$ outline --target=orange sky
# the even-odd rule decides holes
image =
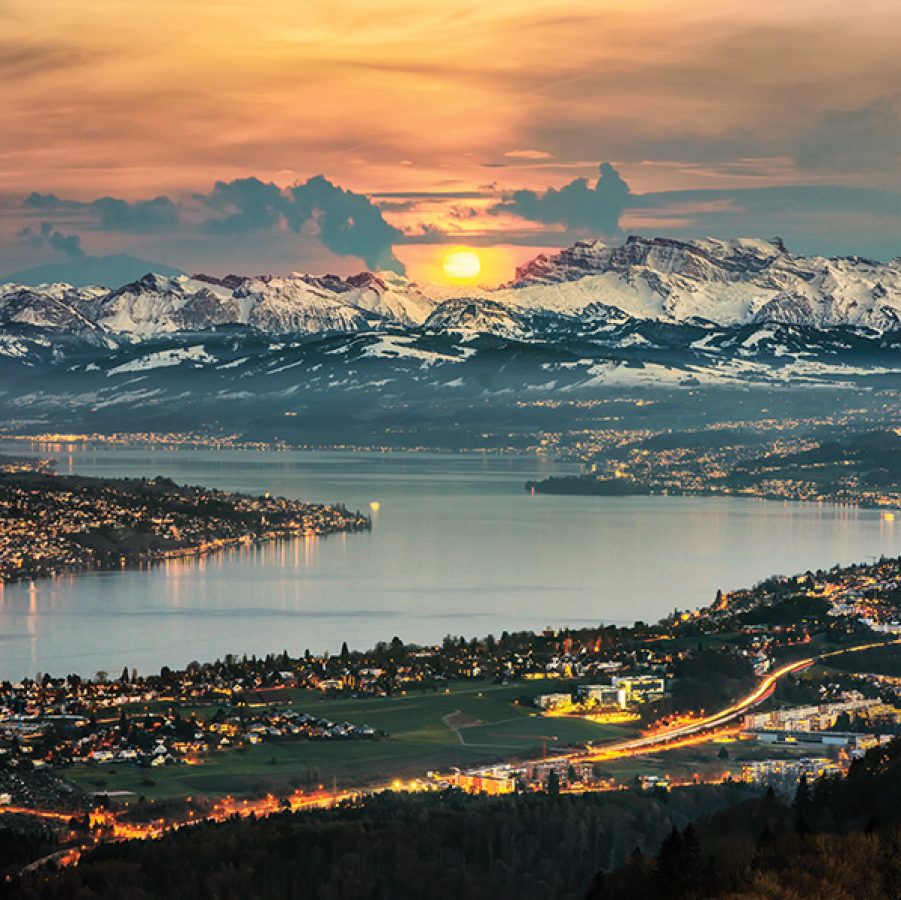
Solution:
[[[208,190],[213,182],[251,175],[285,186],[319,173],[345,188],[366,195],[481,192],[485,198],[471,202],[441,195],[384,211],[389,222],[413,233],[428,227],[450,230],[452,242],[509,231],[536,231],[535,247],[548,243],[539,224],[480,215],[498,192],[560,185],[578,176],[595,177],[599,161],[611,160],[636,192],[832,183],[896,190],[901,184],[897,85],[901,84],[901,5],[893,0],[858,0],[851,14],[839,0],[798,0],[708,3],[697,0],[520,0],[516,2],[392,0],[256,0],[5,0],[0,7],[0,63],[5,101],[0,106],[0,194],[10,196],[42,191],[83,200],[109,195],[130,199]],[[837,110],[846,134],[822,156],[820,134]],[[889,149],[868,154],[856,148],[870,139]]]

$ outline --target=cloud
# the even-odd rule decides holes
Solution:
[[[827,111],[800,137],[794,155],[799,167],[812,171],[851,172],[896,169],[901,161],[901,123],[894,99],[882,97],[860,108]]]
[[[253,177],[217,183],[208,195],[194,196],[214,214],[202,226],[212,233],[225,234],[277,229],[284,226],[294,231],[315,235],[326,248],[339,255],[361,257],[370,268],[403,271],[403,265],[394,254],[393,245],[403,240],[403,233],[385,220],[380,210],[367,196],[343,189],[319,174],[303,183],[284,189]]]
[[[610,237],[625,232],[689,239],[708,237],[784,237],[791,248],[800,253],[842,256],[852,254],[888,260],[901,251],[897,236],[901,231],[901,193],[881,188],[826,184],[790,184],[761,187],[702,188],[632,193],[611,165],[603,165],[601,178],[594,185],[580,178],[559,189],[517,191],[489,208],[490,213],[517,216],[525,222],[548,226],[546,230],[529,223],[520,230],[505,223],[466,239],[481,246],[499,243],[560,246],[588,236]],[[423,230],[416,233],[416,243],[446,242],[456,235]],[[453,218],[451,206],[445,215]]]
[[[508,158],[526,160],[547,160],[552,158],[552,154],[545,151],[532,149],[519,149],[505,152],[504,156]]]
[[[103,230],[140,232],[151,231],[172,231],[179,225],[179,206],[166,196],[132,202],[110,196],[102,197],[89,202],[85,202],[63,199],[55,195],[33,192],[24,199],[24,209],[43,211],[84,211],[93,216],[98,226]]]
[[[803,253],[841,255],[855,254],[883,259],[897,255],[899,250],[897,236],[901,229],[901,194],[887,190],[833,185],[786,185],[756,188],[735,188],[668,191],[632,195],[623,218],[626,228],[644,233],[689,238],[711,235],[719,237],[770,237],[777,233],[784,238],[792,250]]]
[[[24,200],[23,205],[25,209],[41,211],[74,210],[82,209],[89,205],[78,201],[66,200],[60,198],[54,194],[44,194],[37,192],[31,192]]]
[[[17,232],[17,239],[21,245],[35,250],[48,249],[58,256],[71,260],[83,258],[85,254],[81,246],[80,236],[74,234],[64,235],[49,222],[45,221],[36,229],[28,225]]]
[[[368,197],[338,187],[320,175],[287,190],[294,203],[288,222],[297,230],[308,222],[313,221],[320,239],[325,246],[338,254],[360,256],[371,268],[386,269],[403,272],[404,268],[393,252],[393,245],[403,240],[403,233],[385,220],[381,212]]]
[[[95,200],[91,205],[99,214],[101,227],[110,230],[133,231],[167,231],[177,228],[179,221],[179,210],[175,202],[163,195],[149,200],[132,202],[112,197],[105,197]]]
[[[381,211],[368,196],[344,189],[318,174],[304,182],[284,189],[273,183],[250,177],[216,182],[210,192],[193,194],[183,202],[166,196],[134,201],[108,196],[85,202],[65,199],[54,194],[30,193],[22,203],[26,211],[44,214],[52,212],[75,214],[89,227],[109,232],[132,233],[144,232],[217,235],[221,237],[245,235],[255,232],[293,232],[313,238],[336,255],[360,257],[370,268],[403,272],[403,265],[394,253],[394,245],[404,240],[403,232],[387,222]],[[51,240],[29,227],[25,240]]]
[[[23,79],[36,75],[45,75],[49,72],[74,68],[82,63],[85,55],[81,50],[63,43],[25,41],[3,38],[0,41],[0,76],[4,79]]]
[[[493,206],[489,211],[495,214],[507,213],[532,221],[547,224],[559,224],[575,230],[588,230],[609,235],[619,232],[619,219],[630,198],[630,189],[617,170],[610,164],[605,162],[599,165],[599,176],[593,187],[586,178],[575,179],[559,189],[549,188],[542,193],[526,189],[514,192],[509,198]]]
[[[228,182],[218,181],[211,192],[205,195],[199,193],[194,197],[215,214],[204,222],[203,227],[210,232],[220,234],[237,234],[260,230],[270,230],[278,227],[285,214],[287,198],[282,189],[272,183],[265,183],[253,176]]]

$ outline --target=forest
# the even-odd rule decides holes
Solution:
[[[901,742],[897,741],[856,761],[845,778],[800,783],[794,799],[738,784],[576,795],[560,794],[553,782],[544,793],[492,798],[467,796],[455,791],[423,795],[383,794],[333,810],[211,823],[184,829],[159,840],[104,845],[85,855],[78,867],[28,875],[6,885],[4,896],[21,900],[108,900],[121,897],[229,900],[246,897],[339,900],[490,898],[494,900],[681,900],[691,898],[838,898],[877,900],[901,895]]]
[[[810,897],[826,900],[895,900],[901,896],[901,741],[896,739],[890,745],[874,748],[852,764],[847,777],[821,779],[811,786],[802,778],[791,805],[781,801],[770,791],[764,797],[747,800],[683,829],[673,827],[653,856],[637,851],[627,863],[611,872],[598,871],[584,900],[692,900],[696,898],[728,898],[732,900],[793,900]]]

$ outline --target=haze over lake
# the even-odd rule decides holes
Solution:
[[[172,562],[141,571],[91,573],[7,587],[0,592],[0,677],[14,679],[39,672],[92,674],[101,669],[116,674],[126,665],[146,671],[234,654],[337,650],[343,640],[360,649],[396,635],[409,642],[437,642],[446,634],[484,635],[509,630],[657,619],[674,609],[709,603],[716,590],[750,585],[773,573],[787,574],[901,552],[901,523],[887,521],[876,512],[826,506],[718,498],[528,496],[525,480],[575,472],[577,467],[540,457],[96,447],[57,452],[18,443],[3,445],[2,452],[54,456],[61,472],[115,476],[168,476],[177,481],[254,493],[269,492],[367,510],[372,500],[380,504],[371,533],[300,540],[243,549],[201,560]]]

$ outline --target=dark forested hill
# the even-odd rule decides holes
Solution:
[[[884,900],[901,897],[901,741],[876,749],[852,766],[848,777],[801,785],[792,803],[738,784],[646,792],[632,791],[577,796],[545,794],[488,798],[449,792],[439,795],[381,794],[360,805],[318,812],[195,826],[157,840],[105,845],[84,856],[78,868],[29,875],[6,887],[6,895],[17,900],[94,900],[168,898],[203,900],[318,898],[325,900],[450,900],[485,897],[494,900],[680,900],[684,898]]]
[[[689,900],[695,898],[728,898],[732,900],[799,900],[806,897],[821,900],[897,900],[901,895],[901,741],[895,741],[890,747],[872,749],[865,758],[854,763],[847,778],[825,779],[811,786],[802,781],[791,806],[779,802],[772,794],[738,804],[684,830],[672,829],[652,858],[638,852],[623,866],[609,874],[597,873],[585,900]]]
[[[689,822],[753,796],[752,790],[739,784],[680,789],[671,793],[630,791],[578,796],[473,797],[454,792],[438,795],[381,794],[360,807],[196,826],[159,840],[105,846],[85,856],[79,866],[56,874],[30,876],[10,890],[9,897],[149,900],[162,897],[189,900],[243,900],[247,898],[323,900],[458,900],[465,897],[498,900],[546,900],[551,897],[581,900],[598,866],[614,866],[626,861],[638,846],[651,853],[673,827],[684,828]]]

